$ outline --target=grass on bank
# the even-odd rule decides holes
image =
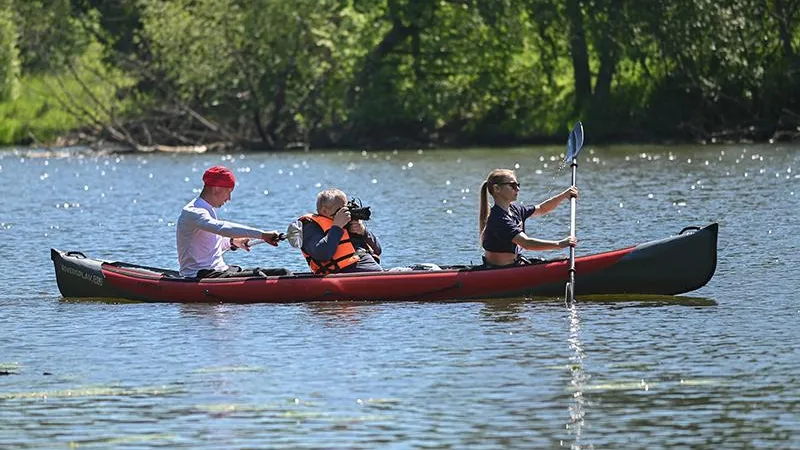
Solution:
[[[103,62],[99,46],[90,46],[86,53],[72,64],[72,68],[66,67],[58,74],[26,75],[20,80],[19,95],[14,99],[0,103],[0,145],[28,144],[37,142],[48,143],[72,130],[93,125],[96,121],[107,122],[112,116],[119,117],[131,106],[129,101],[121,100],[121,91],[133,85],[134,80],[117,70],[108,68]]]

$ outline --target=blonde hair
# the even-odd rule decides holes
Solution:
[[[500,183],[510,182],[516,178],[514,171],[509,169],[493,169],[488,175],[486,179],[482,184],[480,189],[479,212],[479,240],[482,245],[483,234],[489,214],[490,207],[488,197],[490,195],[494,196],[494,187]]]
[[[337,200],[342,201],[343,199],[343,204],[347,203],[347,198],[345,193],[339,189],[334,188],[330,188],[322,191],[317,194],[316,205],[318,214],[321,214],[322,208],[327,208],[333,205]]]

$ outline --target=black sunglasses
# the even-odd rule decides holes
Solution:
[[[514,188],[518,189],[521,187],[520,183],[516,182],[503,182],[499,183],[494,183],[497,185],[508,185],[513,187]]]

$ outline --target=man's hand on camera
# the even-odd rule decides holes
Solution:
[[[351,214],[348,208],[342,206],[336,213],[333,218],[333,225],[344,229],[347,224],[351,221]]]
[[[349,233],[357,235],[364,235],[366,232],[366,228],[362,220],[355,220],[350,222],[348,229]]]

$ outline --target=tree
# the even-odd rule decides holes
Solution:
[[[0,0],[0,101],[14,100],[18,93],[20,70],[20,64],[17,46],[18,38],[18,34],[13,13],[12,0]]]

